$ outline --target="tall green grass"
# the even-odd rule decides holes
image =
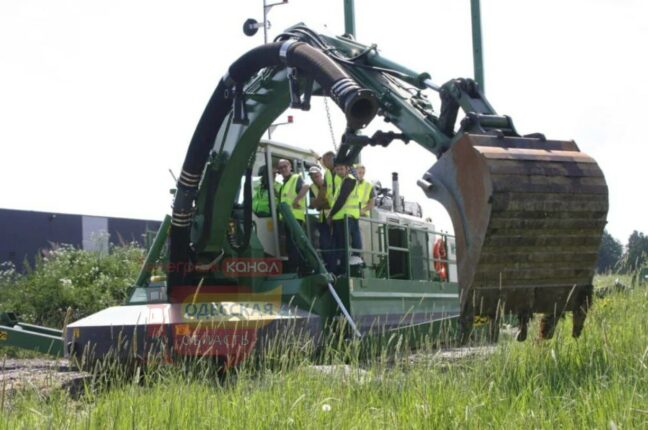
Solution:
[[[363,359],[357,344],[343,342],[319,356],[318,363],[337,365],[325,369],[313,367],[312,352],[293,347],[275,347],[262,359],[245,365],[223,377],[218,377],[206,365],[189,370],[166,366],[148,372],[145,378],[121,377],[97,379],[89,383],[82,398],[74,399],[61,389],[45,394],[26,389],[1,406],[0,428],[341,428],[648,428],[648,289],[638,287],[628,292],[613,293],[596,301],[581,338],[572,340],[570,320],[561,322],[552,341],[536,342],[537,327],[533,327],[527,342],[519,343],[504,337],[492,353],[460,359],[441,358],[433,348],[411,354],[403,344],[369,361]]]

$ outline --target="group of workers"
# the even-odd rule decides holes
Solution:
[[[318,210],[317,228],[319,235],[319,247],[325,264],[328,270],[336,274],[344,273],[347,264],[345,248],[345,219],[346,217],[351,248],[359,250],[362,246],[358,217],[368,215],[374,206],[374,196],[373,185],[364,179],[366,171],[364,165],[358,164],[353,166],[337,161],[334,152],[330,151],[320,157],[322,168],[315,166],[310,167],[308,173],[312,184],[306,184],[300,174],[293,173],[291,161],[284,159],[278,161],[277,170],[284,182],[274,181],[273,190],[278,201],[288,204],[295,219],[303,228],[306,221],[306,195],[310,194],[308,208]],[[268,194],[270,189],[267,182],[267,171],[263,165],[258,172],[261,177],[260,185],[255,187],[252,205],[257,216],[271,216]],[[299,264],[299,252],[293,244],[289,229],[285,229],[288,258],[288,271],[296,269]]]

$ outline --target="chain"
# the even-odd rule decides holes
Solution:
[[[336,153],[338,152],[338,147],[337,145],[334,131],[328,103],[328,97],[324,96],[323,98],[329,129],[333,145],[334,148]]]

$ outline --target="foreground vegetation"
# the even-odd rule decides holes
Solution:
[[[457,359],[442,359],[435,350],[420,351],[414,356],[402,349],[388,356],[378,357],[370,362],[359,360],[353,344],[347,345],[327,359],[328,364],[338,365],[328,372],[313,366],[310,358],[298,350],[275,350],[275,366],[258,369],[244,367],[220,380],[200,371],[192,373],[166,366],[150,374],[144,383],[124,377],[105,385],[98,379],[89,382],[84,394],[75,399],[61,389],[44,393],[27,389],[6,400],[3,392],[0,419],[0,428],[213,428],[546,428],[647,428],[648,421],[648,321],[645,317],[648,292],[643,286],[630,291],[614,292],[597,301],[580,340],[570,338],[570,321],[561,323],[552,341],[518,343],[504,337],[492,353]],[[598,278],[600,284],[610,284],[614,279]]]
[[[112,246],[110,253],[92,252],[64,245],[49,252],[46,257],[38,257],[33,267],[28,267],[26,273],[18,273],[12,265],[6,263],[0,264],[0,311],[12,311],[19,314],[21,321],[58,328],[63,327],[66,317],[73,321],[91,314],[107,307],[122,303],[126,300],[129,288],[133,285],[144,257],[144,249],[135,244],[121,246]]]

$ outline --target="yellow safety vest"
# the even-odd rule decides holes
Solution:
[[[267,188],[262,187],[261,183],[256,184],[252,199],[252,208],[254,213],[258,215],[262,214],[265,216],[270,216],[270,198]]]
[[[360,201],[358,191],[357,181],[351,174],[346,177],[356,181],[356,185],[352,191],[348,196],[341,209],[333,215],[332,220],[343,220],[345,215],[353,218],[358,219],[360,215],[360,211],[359,207]],[[334,203],[339,198],[342,180],[339,185],[336,189],[334,196]]]
[[[319,196],[320,189],[318,185],[314,183],[310,185],[310,190],[316,198]],[[325,209],[321,209],[318,218],[320,223],[321,222],[325,222],[325,219],[328,211]]]
[[[276,180],[275,180],[273,185],[275,193],[275,196],[279,196],[281,191],[282,183]]]
[[[325,178],[327,194],[327,199],[330,207],[334,206],[333,205],[334,199],[334,195],[341,185],[342,178],[325,168],[324,178]]]
[[[370,198],[373,187],[373,185],[364,179],[361,183],[359,180],[357,184],[359,199],[360,197],[360,205],[365,205],[366,203],[369,199]]]
[[[315,197],[316,199],[319,193],[319,188],[316,183],[312,183],[310,186],[310,189],[313,193]]]
[[[286,203],[290,208],[295,218],[300,221],[305,221],[305,208],[303,207],[296,209],[292,207],[294,201],[298,194],[295,190],[298,180],[300,176],[297,174],[292,174],[288,180],[284,182],[281,188],[280,197],[280,202]]]

